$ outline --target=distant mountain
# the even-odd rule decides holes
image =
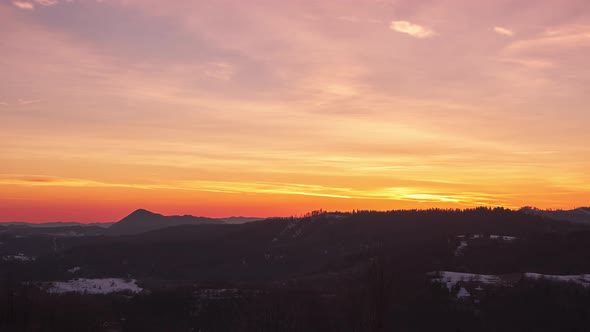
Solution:
[[[266,218],[252,217],[243,217],[241,216],[237,217],[233,216],[231,217],[226,218],[222,218],[216,219],[222,221],[228,224],[241,224],[250,222],[257,221],[265,219]]]
[[[590,224],[590,207],[581,207],[576,209],[570,210],[543,210],[532,207],[524,207],[520,209],[520,211],[527,214],[534,215],[557,220],[573,222],[578,223]]]
[[[6,235],[10,237],[14,236],[18,237],[39,236],[50,236],[62,238],[65,237],[79,237],[104,235],[107,228],[103,226],[89,225],[70,223],[57,223],[51,226],[35,226],[35,224],[21,223],[9,223],[0,225],[0,231],[1,235]]]
[[[177,216],[166,216],[148,211],[143,209],[138,209],[126,217],[115,223],[109,227],[106,233],[108,235],[114,236],[121,235],[130,235],[142,233],[172,226],[187,225],[212,224],[224,224],[226,223],[222,220],[204,217],[197,217],[189,215]]]
[[[75,226],[86,227],[98,227],[107,228],[114,224],[113,222],[99,222],[91,223],[69,222],[52,222],[42,223],[20,222],[0,222],[0,225],[7,226],[16,226],[42,228],[50,228],[71,227]]]

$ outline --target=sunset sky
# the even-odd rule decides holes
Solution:
[[[178,0],[0,0],[0,221],[115,221],[139,207],[166,214],[273,216],[299,214],[315,209],[337,210],[488,206],[562,208],[590,205],[590,1],[586,0],[444,0],[330,0],[226,0],[204,1]]]

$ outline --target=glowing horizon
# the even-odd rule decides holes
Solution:
[[[221,217],[235,215],[264,217],[300,214],[316,209],[333,210],[493,206],[555,208],[567,209],[590,205],[590,65],[590,7],[587,0],[543,1],[397,0],[362,0],[322,1],[301,0],[205,1],[173,0],[1,0],[0,11],[0,221],[115,221],[139,207],[165,214],[187,214]]]

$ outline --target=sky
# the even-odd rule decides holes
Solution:
[[[315,209],[348,211],[353,209],[456,208],[483,206],[566,208],[590,205],[590,2],[586,0],[423,0],[247,0],[0,0],[0,221],[116,221],[139,207],[162,213],[214,216],[296,216]]]

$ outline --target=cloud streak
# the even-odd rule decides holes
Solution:
[[[352,23],[356,23],[360,22],[360,19],[358,17],[352,16],[340,16],[336,18],[339,20],[344,21]]]
[[[590,24],[588,25],[570,25],[554,28],[547,29],[538,35],[525,39],[515,41],[508,46],[505,50],[506,52],[519,53],[531,52],[542,53],[551,53],[551,51],[555,51],[569,49],[586,48],[590,47]]]
[[[421,39],[428,38],[435,36],[437,34],[432,30],[424,26],[405,21],[392,21],[390,25],[390,29],[402,33],[407,34],[413,37]]]
[[[515,34],[514,33],[513,31],[506,28],[496,26],[496,27],[493,28],[496,33],[502,35],[506,36],[511,37]]]
[[[15,6],[20,9],[27,10],[34,10],[34,8],[35,8],[33,3],[24,1],[14,1],[11,3]]]
[[[49,6],[53,6],[59,3],[59,1],[57,0],[35,0],[36,3],[40,5],[48,7]]]
[[[19,99],[18,102],[19,105],[27,105],[34,104],[42,102],[42,100],[38,99],[33,99],[29,100],[23,99]]]
[[[192,191],[232,194],[290,195],[323,197],[339,199],[404,201],[426,203],[431,202],[454,203],[466,206],[491,205],[496,205],[502,195],[494,195],[479,193],[445,193],[425,188],[396,187],[392,188],[388,187],[384,188],[378,187],[362,190],[331,186],[289,183],[266,182],[192,181],[166,184],[150,183],[113,183],[93,180],[27,175],[20,175],[16,176],[6,176],[0,177],[0,185],[15,185],[29,187],[73,187],[122,188],[146,190],[169,190]]]

